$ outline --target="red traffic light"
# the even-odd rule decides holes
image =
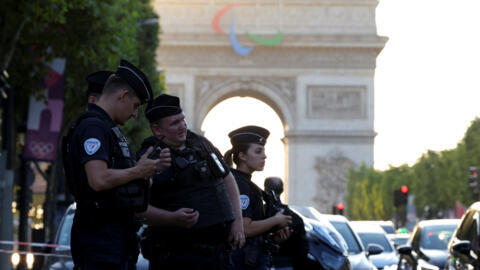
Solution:
[[[400,190],[401,190],[401,192],[405,194],[408,193],[408,189],[409,191],[408,186],[404,185],[403,185]]]
[[[343,203],[338,203],[337,205],[337,209],[342,210],[344,209],[344,207]]]
[[[478,175],[478,174],[477,170],[473,170],[475,171],[472,171],[472,177],[477,177]]]

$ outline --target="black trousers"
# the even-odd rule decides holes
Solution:
[[[200,251],[196,250],[187,249],[185,250],[166,251],[162,252],[158,251],[153,253],[150,259],[149,270],[166,270],[170,269],[175,270],[179,269],[200,270],[229,270],[233,269],[230,257],[230,253],[226,251],[218,251],[214,253]]]

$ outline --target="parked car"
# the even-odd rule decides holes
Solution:
[[[454,232],[451,240],[448,245],[448,257],[445,269],[480,269],[480,248],[479,244],[480,236],[480,202],[477,202],[472,204],[463,216],[459,225]]]
[[[379,225],[368,222],[358,221],[351,221],[350,223],[353,229],[358,235],[362,242],[363,246],[366,246],[368,251],[370,245],[376,245],[380,246],[383,250],[381,254],[371,255],[369,258],[372,262],[378,269],[382,269],[386,267],[395,267],[398,263],[399,257],[397,253],[392,244],[388,238],[386,233],[383,228]]]
[[[348,221],[344,216],[338,215],[327,215],[319,213],[317,210],[311,207],[302,207],[298,208],[298,212],[318,220],[325,220],[329,221],[336,230],[342,237],[347,244],[348,252],[348,258],[351,264],[353,270],[373,270],[377,269],[373,263],[367,257],[374,254],[378,254],[382,251],[378,247],[372,246],[371,250],[366,250],[361,242],[360,238],[356,234],[351,228]]]
[[[305,236],[308,246],[308,250],[307,257],[302,266],[302,269],[320,269],[343,270],[351,270],[351,265],[348,257],[347,246],[343,239],[333,227],[330,223],[309,218],[296,211],[296,208],[290,207],[293,211],[301,217],[303,221],[305,230]],[[293,267],[288,257],[279,258],[284,262],[280,265],[274,265],[273,269],[291,270]],[[279,259],[278,255],[273,257]]]
[[[59,245],[59,247],[53,249],[53,253],[58,255],[62,255],[62,257],[55,256],[51,256],[47,257],[46,264],[43,269],[48,270],[73,270],[73,262],[71,257],[70,246],[70,238],[71,228],[73,223],[73,219],[76,207],[76,203],[72,203],[67,209],[59,225],[56,235],[54,243],[55,244]],[[148,261],[140,254],[137,263],[137,270],[148,270]]]
[[[408,269],[412,266],[412,269],[444,269],[447,259],[447,246],[460,220],[458,219],[438,219],[434,220],[424,220],[417,223],[407,244],[398,248],[401,257],[399,265],[403,269]]]
[[[398,233],[391,235],[387,235],[390,241],[393,245],[395,249],[400,246],[405,245],[407,244],[410,237],[410,233]]]

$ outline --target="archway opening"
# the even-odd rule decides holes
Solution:
[[[286,161],[285,156],[285,146],[282,140],[284,136],[284,128],[281,120],[277,113],[267,104],[257,99],[249,97],[231,97],[219,103],[209,111],[202,124],[201,129],[205,136],[219,149],[222,154],[231,148],[231,144],[228,135],[229,132],[240,127],[248,125],[255,125],[263,127],[270,131],[270,135],[265,146],[265,149],[267,157],[264,170],[253,174],[252,179],[259,187],[263,188],[265,178],[271,176],[277,176],[284,180],[285,192],[287,191],[287,184],[285,181],[285,167]],[[282,193],[282,197],[287,195]]]

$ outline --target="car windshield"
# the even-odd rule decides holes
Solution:
[[[393,241],[396,246],[399,246],[407,244],[408,240],[408,238],[404,237],[405,238],[399,237],[395,237],[397,238],[392,238]]]
[[[58,244],[60,245],[69,246],[70,244],[70,234],[72,226],[74,214],[74,212],[70,212],[72,213],[67,214],[64,219],[60,229],[59,231],[58,240]]]
[[[436,225],[425,227],[423,229],[420,243],[420,247],[426,249],[431,249],[446,250],[451,237],[457,225],[451,224],[453,225]]]
[[[391,252],[393,251],[387,239],[384,234],[378,233],[358,233],[359,236],[362,242],[365,247],[368,247],[369,244],[377,244],[383,247],[385,253],[386,252]]]
[[[394,234],[395,232],[395,230],[393,226],[384,224],[382,225],[380,225],[384,231],[388,234]]]
[[[354,254],[359,253],[363,250],[362,249],[360,245],[357,241],[354,235],[352,230],[350,228],[347,223],[343,222],[338,222],[332,221],[331,223],[335,228],[342,236],[347,244],[349,251],[349,253],[353,253]]]

